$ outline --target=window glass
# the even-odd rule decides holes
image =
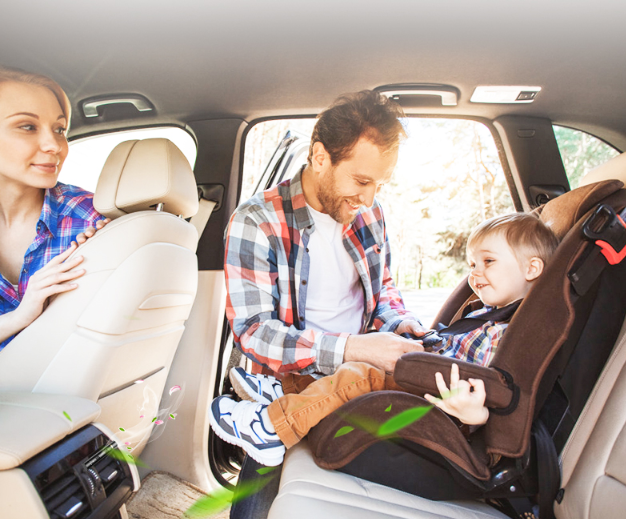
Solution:
[[[400,147],[398,163],[392,180],[377,196],[383,208],[392,252],[392,275],[403,295],[406,305],[418,315],[425,325],[430,325],[437,312],[452,290],[468,272],[465,256],[465,244],[471,229],[484,219],[515,211],[508,189],[493,137],[487,127],[475,121],[432,118],[408,118],[403,122],[409,136]],[[265,167],[282,138],[289,129],[310,136],[315,120],[300,120],[265,121],[256,125],[248,134],[245,150],[242,202],[251,196]],[[304,164],[308,154],[302,152],[302,145],[297,153],[299,158],[288,167],[291,174],[298,170],[295,163]]]
[[[305,118],[303,119],[284,119],[265,121],[254,125],[247,135],[245,143],[244,162],[241,197],[242,202],[250,198],[254,193],[264,171],[281,140],[288,131],[295,132],[309,140],[315,123],[315,118]],[[306,155],[303,160],[295,158],[301,164],[306,163]]]
[[[593,169],[619,154],[615,149],[599,139],[585,132],[555,125],[553,126],[556,139],[571,189],[578,188],[581,178]]]
[[[59,181],[68,184],[76,185],[90,192],[94,192],[103,166],[113,148],[122,142],[129,140],[141,140],[151,138],[167,138],[179,147],[189,161],[192,169],[195,163],[196,155],[196,144],[190,134],[180,128],[172,127],[156,128],[133,130],[104,134],[77,140],[70,142],[70,150],[59,177]]]

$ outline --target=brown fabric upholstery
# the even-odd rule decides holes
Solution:
[[[398,362],[394,374],[394,380],[406,391],[416,395],[422,395],[429,392],[437,394],[437,389],[432,387],[436,372],[441,372],[449,388],[450,368],[453,363],[459,365],[460,379],[479,378],[485,382],[487,397],[486,403],[487,407],[503,409],[508,407],[514,398],[514,393],[508,386],[502,374],[493,369],[434,354],[421,352],[407,354],[402,357],[402,362]]]
[[[391,391],[381,391],[367,394],[349,402],[323,421],[324,427],[317,426],[308,434],[309,442],[315,461],[321,468],[336,469],[348,463],[374,443],[386,439],[377,437],[375,433],[369,432],[355,425],[355,421],[381,425],[394,416],[412,408],[430,405],[425,399],[407,393]],[[399,430],[396,436],[409,440],[440,453],[467,472],[482,480],[489,480],[488,456],[474,445],[470,445],[458,427],[448,415],[433,407],[425,416],[406,427]],[[335,437],[342,427],[355,427],[351,432]],[[391,411],[386,411],[391,403],[392,407]],[[442,446],[441,438],[446,438]]]
[[[593,207],[608,196],[620,189],[624,184],[618,180],[607,180],[584,186],[569,192],[550,201],[546,204],[538,208],[537,212],[542,220],[551,228],[560,241],[579,219]]]

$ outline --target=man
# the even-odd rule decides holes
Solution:
[[[321,375],[333,373],[339,365],[348,360],[365,361],[391,372],[399,355],[421,348],[413,342],[400,337],[401,333],[422,334],[422,326],[405,308],[389,271],[390,253],[382,211],[375,198],[376,193],[390,180],[397,161],[398,147],[404,131],[398,118],[403,115],[400,107],[380,94],[368,91],[341,97],[320,116],[313,133],[307,165],[294,178],[255,196],[237,209],[231,219],[226,236],[227,315],[237,344],[248,357],[271,372]],[[385,333],[363,334],[373,328]],[[340,309],[342,314],[338,320],[333,312]]]
[[[238,208],[231,218],[226,235],[227,315],[237,346],[267,374],[290,374],[282,379],[285,392],[302,390],[312,379],[333,373],[345,361],[363,361],[392,373],[397,359],[404,353],[422,350],[421,343],[400,337],[403,332],[419,336],[425,332],[418,320],[406,309],[391,277],[390,268],[391,257],[382,210],[375,198],[376,193],[390,180],[397,161],[400,138],[406,135],[399,120],[404,115],[399,106],[376,92],[365,91],[341,97],[319,116],[312,136],[307,165],[292,179],[253,197]],[[255,517],[261,517],[260,504],[233,507],[230,517],[244,517],[243,508],[255,507]],[[244,467],[242,479],[252,472]],[[379,333],[365,333],[375,329]]]

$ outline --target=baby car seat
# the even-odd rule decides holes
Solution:
[[[489,368],[429,353],[410,353],[397,362],[394,378],[407,392],[373,392],[349,402],[314,428],[308,438],[315,461],[322,468],[335,469],[430,499],[441,500],[485,497],[510,516],[531,517],[533,502],[538,503],[540,519],[553,517],[552,504],[562,498],[557,454],[562,449],[617,339],[626,311],[626,261],[621,261],[626,253],[626,190],[620,180],[608,180],[581,187],[551,201],[536,210],[540,218],[551,227],[561,242],[554,256],[513,317]],[[461,378],[482,378],[485,382],[490,417],[485,426],[465,435],[457,421],[433,407],[422,418],[384,437],[377,426],[395,417],[400,421],[417,408],[431,407],[421,396],[425,393],[438,394],[434,373],[441,372],[448,383],[451,364],[458,364]],[[463,308],[473,297],[465,280],[454,292],[435,320],[447,325],[463,315]]]

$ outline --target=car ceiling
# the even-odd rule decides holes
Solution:
[[[493,118],[506,114],[548,117],[556,123],[589,131],[626,150],[626,4],[613,0],[581,1],[394,0],[383,2],[344,0],[291,1],[287,0],[177,0],[110,0],[105,3],[80,0],[32,1],[3,5],[0,38],[0,64],[51,75],[61,83],[74,103],[90,96],[124,93],[142,93],[156,106],[156,115],[119,120],[87,122],[76,109],[72,120],[73,136],[119,127],[166,123],[182,124],[204,118],[238,117],[249,120],[265,117],[316,113],[341,93],[396,83],[434,83],[455,86],[461,93],[457,108],[427,106],[417,110],[421,113]],[[468,102],[476,85],[538,85],[543,88],[534,103],[526,105],[487,105]]]

